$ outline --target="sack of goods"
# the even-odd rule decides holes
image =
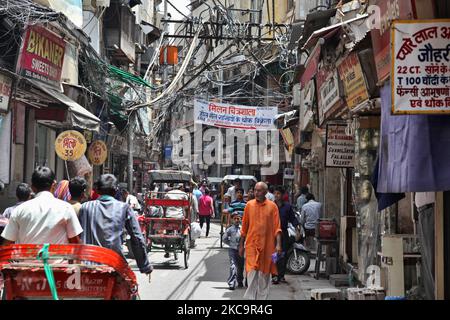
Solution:
[[[200,237],[201,235],[201,231],[200,224],[196,222],[192,222],[194,223],[191,223],[191,240],[194,240]]]

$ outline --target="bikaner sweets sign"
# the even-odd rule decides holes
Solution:
[[[106,145],[103,141],[99,140],[95,140],[90,146],[88,152],[88,157],[92,164],[95,165],[101,165],[106,161],[107,155],[107,147]]]
[[[398,21],[393,24],[392,31],[392,55],[393,59],[391,83],[392,87],[392,114],[415,114],[450,113],[450,20],[414,20],[412,21]]]
[[[65,44],[64,40],[46,29],[38,26],[29,26],[26,30],[24,40],[17,67],[17,73],[25,77],[39,80],[48,84],[56,86],[60,84],[65,51]]]
[[[62,132],[56,139],[55,142],[55,150],[58,156],[63,160],[70,161],[74,161],[80,159],[85,153],[87,148],[87,144],[85,139],[83,135],[77,131],[72,130]]]

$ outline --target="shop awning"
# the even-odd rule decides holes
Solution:
[[[65,105],[68,109],[67,115],[65,120],[69,124],[79,128],[98,132],[100,124],[100,119],[80,105],[62,93],[36,80],[30,79],[26,79],[27,83],[28,82],[38,89],[51,97],[57,101]]]
[[[321,38],[323,38],[328,39],[336,34],[342,27],[355,22],[365,19],[370,16],[367,14],[365,14],[358,17],[351,19],[329,26],[325,27],[314,32],[312,34],[305,43],[302,48],[303,49],[311,48],[312,47],[316,45],[317,41]]]
[[[328,10],[321,10],[315,11],[307,15],[303,30],[302,35],[299,41],[299,48],[301,48],[309,38],[313,32],[327,26],[331,17],[335,16],[337,9],[330,9]]]

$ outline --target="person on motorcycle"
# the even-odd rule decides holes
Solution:
[[[283,186],[277,186],[274,191],[275,201],[279,211],[280,221],[282,233],[281,240],[283,254],[277,261],[277,266],[278,276],[274,276],[272,279],[272,284],[277,284],[280,282],[286,283],[285,277],[287,259],[286,258],[286,254],[289,248],[289,244],[288,223],[291,223],[295,228],[299,224],[291,205],[282,198],[284,198],[285,190]]]

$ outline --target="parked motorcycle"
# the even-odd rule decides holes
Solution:
[[[305,273],[309,269],[311,257],[311,252],[306,248],[304,244],[305,238],[305,233],[303,228],[300,223],[296,229],[291,223],[288,224],[289,244],[289,248],[286,255],[287,259],[286,266],[287,270],[291,273],[300,275]],[[299,220],[299,215],[300,214],[296,213],[297,219]]]

